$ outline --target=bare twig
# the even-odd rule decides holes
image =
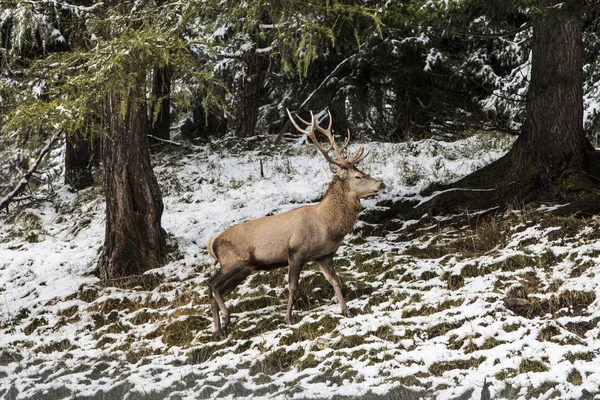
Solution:
[[[183,144],[169,140],[160,138],[152,135],[148,135],[148,137],[160,142],[166,143],[177,146],[182,147],[183,145]]]
[[[6,196],[0,200],[0,210],[8,208],[9,203],[16,199],[14,198],[21,193],[26,187],[30,179],[35,172],[40,163],[45,156],[50,150],[54,144],[59,138],[62,133],[62,130],[60,130],[52,137],[46,145],[41,151],[38,157],[16,186],[15,189]]]
[[[362,46],[357,53],[351,55],[340,62],[332,71],[328,76],[324,78],[320,85],[312,92],[310,93],[304,101],[298,108],[298,110],[302,110],[304,107],[325,84],[340,70],[343,65],[360,54]],[[273,143],[278,143],[281,139],[284,133],[288,130],[290,126],[290,122],[287,120],[283,127],[283,128],[275,139]]]

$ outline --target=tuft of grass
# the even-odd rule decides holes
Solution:
[[[540,330],[539,335],[538,333],[537,339],[540,341],[552,341],[552,338],[560,334],[561,332],[559,328],[555,326],[551,325],[548,325]]]
[[[189,346],[194,337],[195,332],[205,327],[206,324],[203,318],[198,316],[191,316],[183,320],[178,320],[171,323],[165,327],[162,336],[162,341],[169,346],[178,346],[180,347]]]
[[[437,376],[441,376],[445,372],[458,369],[463,370],[474,368],[477,368],[484,360],[485,362],[485,357],[475,357],[468,359],[464,360],[442,361],[435,362],[430,365],[429,370],[431,373]]]
[[[447,288],[450,290],[457,290],[464,286],[465,282],[464,277],[460,275],[453,274],[448,277],[447,284]]]
[[[291,369],[295,363],[297,363],[304,354],[304,350],[295,350],[289,351],[279,348],[257,361],[250,367],[249,374],[252,376],[256,375],[260,373],[268,375],[268,376],[287,371]]]
[[[548,368],[544,362],[539,360],[522,359],[519,365],[518,369],[519,373],[536,372],[544,372],[548,371]]]
[[[391,326],[387,325],[383,325],[383,326],[378,327],[376,331],[374,332],[374,336],[385,341],[397,344],[404,338],[402,336],[396,335],[394,330]]]
[[[578,360],[585,361],[589,362],[594,360],[596,358],[596,354],[591,351],[587,351],[589,352],[569,352],[565,354],[565,359],[566,359],[572,363],[573,363]]]
[[[530,388],[527,392],[526,398],[534,399],[539,397],[551,390],[558,385],[558,382],[546,381],[541,383],[538,387],[534,387]],[[560,392],[554,390],[549,396],[544,398],[552,399],[560,395]]]
[[[132,314],[134,315],[130,318],[130,322],[135,325],[140,325],[156,321],[160,317],[159,313],[152,311],[147,310],[149,309],[142,309]]]
[[[335,348],[340,349],[349,348],[353,348],[361,345],[365,343],[365,340],[363,336],[357,335],[349,335],[347,336],[342,336],[342,338],[335,344]]]
[[[65,339],[63,340],[52,343],[40,346],[36,349],[39,352],[46,354],[50,354],[55,352],[59,352],[66,351],[72,348],[73,346],[69,340]]]
[[[48,324],[48,323],[46,319],[42,317],[43,318],[34,318],[30,324],[26,327],[23,330],[26,335],[31,335],[34,331],[40,327],[45,326]]]
[[[459,328],[464,322],[460,322],[446,323],[445,322],[440,324],[432,326],[426,330],[429,339],[440,336],[447,334],[450,331]]]
[[[517,375],[517,370],[510,368],[508,368],[501,371],[495,375],[495,378],[500,381],[503,381],[509,378],[513,377]]]
[[[339,318],[334,318],[333,316],[326,314],[318,320],[310,323],[306,322],[302,324],[297,328],[293,327],[290,329],[292,330],[291,334],[285,336],[280,339],[280,344],[285,345],[289,345],[307,340],[312,341],[319,337],[331,332],[339,325]]]
[[[308,355],[299,361],[298,366],[298,370],[303,370],[308,369],[315,368],[320,365],[320,361],[316,359],[316,358],[313,353],[309,353]]]
[[[583,379],[581,374],[577,369],[573,368],[574,369],[571,369],[567,376],[566,380],[570,383],[575,386],[578,386],[582,384]]]
[[[442,311],[448,309],[455,307],[463,304],[463,299],[452,300],[448,300],[448,299],[436,306],[428,306],[414,307],[407,309],[403,310],[402,317],[405,318],[410,318],[416,316],[428,316]],[[419,299],[414,301],[420,301]]]

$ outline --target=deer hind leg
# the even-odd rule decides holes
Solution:
[[[218,340],[223,338],[223,333],[221,325],[220,317],[219,312],[219,307],[213,295],[213,289],[209,286],[208,294],[210,302],[211,311],[213,319],[214,332]]]
[[[318,264],[323,274],[327,280],[333,288],[341,308],[342,313],[347,317],[351,317],[351,313],[348,308],[344,300],[341,290],[341,285],[338,277],[334,269],[332,257],[327,257],[316,261]]]
[[[285,320],[287,325],[292,325],[291,315],[292,315],[293,304],[294,296],[298,288],[299,280],[300,273],[303,267],[304,263],[300,260],[294,259],[290,256],[289,263],[288,282],[289,294],[287,308],[286,316]]]
[[[253,272],[254,268],[247,266],[227,280],[220,286],[219,291],[223,298],[229,294]],[[223,320],[223,330],[229,325],[230,319],[230,313],[224,313]]]
[[[229,311],[226,306],[223,299],[223,286],[234,276],[245,268],[245,264],[238,264],[228,267],[230,268],[222,268],[211,278],[207,282],[213,296],[213,298],[223,316],[224,320],[228,322],[230,318]],[[216,331],[217,336],[222,335],[222,329],[221,332]],[[217,326],[217,321],[213,321],[216,328]],[[213,318],[215,318],[215,313],[213,310]],[[216,314],[218,317],[218,310]],[[218,321],[218,322],[220,326],[220,321]],[[212,302],[211,307],[212,309]]]

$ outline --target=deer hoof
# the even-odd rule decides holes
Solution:
[[[345,317],[350,318],[354,315],[348,310],[350,309],[345,309],[343,312],[345,316]]]
[[[222,328],[223,330],[227,328],[230,322],[230,319],[228,315],[227,317],[223,318],[222,323]]]

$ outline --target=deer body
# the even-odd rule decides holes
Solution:
[[[288,265],[289,294],[286,317],[286,323],[291,325],[291,315],[294,295],[298,287],[300,273],[305,263],[315,261],[333,288],[343,313],[349,317],[350,313],[343,298],[339,280],[333,267],[333,257],[346,235],[351,232],[361,210],[360,197],[382,192],[386,186],[357,169],[353,166],[362,158],[362,147],[353,163],[341,158],[334,160],[326,156],[335,175],[324,197],[318,204],[302,207],[273,216],[269,216],[235,225],[209,240],[208,246],[209,254],[219,262],[221,269],[208,281],[210,302],[216,336],[222,338],[222,331],[230,321],[229,312],[222,298],[232,291],[253,272],[259,270],[270,270]],[[315,123],[313,119],[311,132],[301,130],[313,139],[315,129],[329,136],[333,147],[333,139],[330,133],[331,121],[328,130],[324,130]],[[223,326],[221,326],[219,311],[223,314]],[[326,151],[318,145],[321,151]]]

